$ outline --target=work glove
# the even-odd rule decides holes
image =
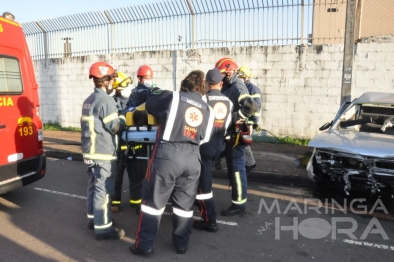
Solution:
[[[258,132],[262,130],[262,129],[258,123],[253,123],[253,129]]]
[[[394,119],[393,121],[394,117],[394,116],[389,117],[391,118],[386,119],[381,129],[384,133],[387,127],[392,127],[393,125]]]

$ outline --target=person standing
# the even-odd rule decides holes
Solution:
[[[248,122],[251,131],[254,130],[258,132],[262,130],[259,124],[259,120],[261,105],[261,91],[257,86],[250,82],[250,79],[252,76],[251,70],[246,66],[243,66],[238,69],[238,77],[242,79],[244,82],[252,99],[257,103],[258,109],[253,115],[249,117]],[[245,157],[246,167],[245,165],[246,172],[250,172],[254,168],[256,167],[256,163],[250,145],[245,146]]]
[[[93,80],[95,86],[94,91],[83,103],[82,107],[81,126],[81,144],[84,161],[87,166],[88,181],[87,196],[87,209],[88,227],[95,230],[95,236],[96,240],[113,240],[122,238],[125,234],[124,230],[114,228],[110,208],[110,197],[113,193],[117,161],[117,135],[124,127],[124,123],[119,117],[114,99],[108,95],[113,91],[112,85],[116,76],[116,72],[112,66],[105,62],[97,62],[91,65],[89,73],[89,78]]]
[[[206,95],[208,105],[212,107],[215,115],[214,124],[211,138],[208,143],[206,143],[200,146],[201,162],[201,172],[199,181],[198,192],[196,198],[200,212],[201,220],[193,222],[193,227],[200,230],[205,230],[209,232],[216,232],[218,228],[216,221],[217,216],[212,193],[212,167],[213,163],[219,156],[223,149],[223,142],[226,131],[231,122],[232,102],[224,95],[220,92],[223,83],[222,80],[223,77],[220,71],[216,69],[209,70],[206,75],[206,83],[208,87],[208,91]]]
[[[241,121],[245,121],[257,111],[257,105],[250,96],[248,91],[242,80],[237,77],[236,70],[239,67],[233,59],[225,57],[218,60],[214,67],[222,73],[223,79],[223,85],[221,92],[230,99],[233,104],[232,119],[232,123],[227,132],[232,136],[236,136],[237,125],[242,125]],[[245,165],[245,145],[241,142],[236,141],[235,143],[230,139],[226,139],[224,154],[226,159],[228,175],[232,189],[232,202],[231,206],[221,212],[221,215],[226,216],[231,216],[245,212],[245,207],[247,200],[247,181]]]
[[[118,149],[118,158],[117,171],[115,181],[114,195],[112,196],[111,207],[111,212],[118,212],[121,202],[122,188],[124,173],[126,167],[132,165],[133,159],[129,159],[128,155],[124,155],[127,151],[123,148],[128,146],[125,141],[121,140],[121,134],[118,138],[120,146]],[[118,112],[120,113],[127,107],[127,103],[131,92],[131,88],[130,84],[133,83],[132,79],[122,72],[118,72],[116,77],[112,86],[115,90],[115,94],[113,97],[115,101]],[[128,168],[127,174],[128,174],[129,183],[130,205],[134,201],[133,197],[134,193],[134,185],[133,180],[135,176],[136,178],[135,172],[140,170],[133,170]]]
[[[146,111],[158,119],[159,125],[156,142],[150,159],[146,176],[142,183],[142,199],[140,219],[136,231],[136,242],[130,246],[130,252],[135,255],[149,255],[153,253],[153,244],[158,228],[161,217],[170,196],[173,209],[173,224],[172,241],[178,254],[186,253],[193,220],[193,205],[196,197],[199,177],[201,168],[199,145],[209,141],[214,123],[214,116],[213,111],[201,97],[205,93],[204,84],[204,73],[198,70],[190,72],[182,82],[180,92],[163,90],[156,87],[150,89],[147,94],[133,93],[130,97],[130,102],[137,101],[145,102]]]

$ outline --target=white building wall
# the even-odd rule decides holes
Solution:
[[[261,88],[262,95],[261,124],[263,128],[278,136],[287,136],[299,138],[310,138],[319,132],[318,128],[326,122],[331,121],[339,107],[341,91],[343,45],[339,44],[318,46],[274,46],[252,47],[216,48],[196,50],[158,51],[152,51],[107,55],[97,55],[55,59],[50,59],[46,66],[43,60],[33,61],[40,90],[43,122],[57,122],[64,126],[80,127],[79,121],[81,113],[81,106],[84,100],[93,90],[93,82],[87,78],[91,64],[97,61],[106,61],[114,65],[118,70],[134,77],[139,66],[145,64],[150,65],[154,71],[154,82],[163,89],[172,90],[178,89],[181,81],[190,71],[198,69],[205,72],[214,67],[217,60],[223,57],[231,57],[240,65],[248,65],[252,70],[253,76],[251,81]],[[353,71],[352,99],[368,91],[394,92],[394,43],[360,43],[357,44]]]

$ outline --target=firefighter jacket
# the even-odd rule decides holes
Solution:
[[[208,105],[212,107],[214,112],[215,117],[213,129],[212,136],[219,137],[223,138],[225,136],[227,128],[228,128],[231,122],[232,111],[233,105],[229,98],[224,95],[218,90],[213,89],[208,91],[206,95]]]
[[[115,101],[112,97],[108,96],[106,92],[100,88],[96,87],[94,91],[84,102],[82,107],[81,128],[81,142],[83,157],[85,159],[95,160],[99,161],[116,160],[117,140],[116,134],[123,129],[124,123],[119,119]]]
[[[252,99],[256,102],[258,109],[250,118],[249,116],[249,121],[253,123],[259,123],[259,119],[261,106],[261,92],[259,88],[248,80],[245,84]]]
[[[128,99],[130,98],[128,98],[122,97],[119,93],[115,93],[115,95],[113,97],[115,101],[116,105],[118,111],[120,112],[126,108],[127,108]]]
[[[157,134],[157,141],[164,141],[176,143],[189,143],[198,145],[208,142],[210,139],[214,122],[214,114],[212,109],[207,103],[203,101],[202,96],[196,92],[181,92],[162,90],[157,87],[153,87],[146,95],[145,92],[139,92],[139,98],[137,92],[134,95],[136,99],[135,101],[146,98],[145,105],[146,111],[157,118],[159,123],[159,128]],[[130,105],[139,106],[136,104],[132,104]]]
[[[228,97],[233,104],[232,118],[233,124],[234,127],[235,122],[241,119],[246,119],[254,114],[257,110],[257,105],[255,101],[251,97],[245,85],[242,80],[238,78],[238,77],[235,73],[230,79],[228,83],[227,83],[222,87],[221,91],[224,95]]]
[[[149,93],[150,93],[151,88],[149,88],[144,85],[140,83],[138,83],[138,85],[133,89],[128,101],[127,106],[127,108],[133,108],[137,107],[145,102]]]

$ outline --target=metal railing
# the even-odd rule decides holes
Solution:
[[[76,56],[96,54],[123,53],[138,51],[159,50],[169,50],[237,46],[283,45],[313,43],[315,34],[328,43],[332,38],[343,43],[343,32],[332,34],[336,29],[321,28],[317,32],[315,26],[318,22],[325,23],[318,17],[327,18],[316,12],[318,5],[323,12],[329,8],[338,10],[337,6],[346,6],[346,0],[171,0],[167,1],[113,9],[102,12],[98,11],[71,15],[47,20],[24,23],[22,24],[30,49],[33,59],[44,59],[68,56]],[[344,24],[344,18],[337,24]],[[334,13],[330,12],[332,20]]]

